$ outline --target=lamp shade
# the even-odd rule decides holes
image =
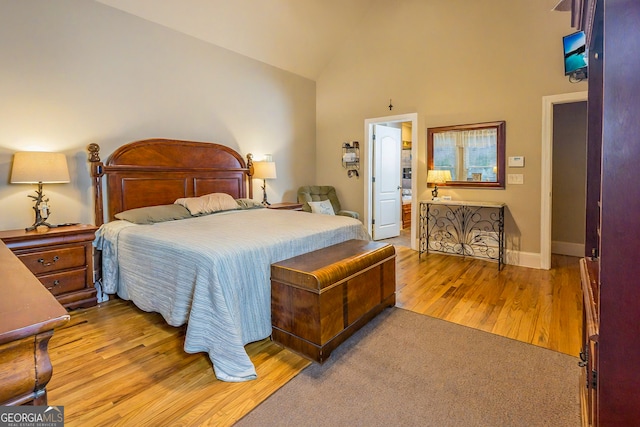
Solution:
[[[42,183],[68,183],[70,180],[66,157],[63,153],[41,152],[16,152],[14,156],[11,177],[11,183],[21,183],[25,184]]]
[[[253,163],[254,169],[254,173],[253,177],[257,179],[273,179],[277,178],[276,167],[275,162],[259,161]]]
[[[427,183],[441,184],[452,180],[451,174],[449,170],[428,170]]]

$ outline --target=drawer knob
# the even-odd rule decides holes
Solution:
[[[44,258],[39,258],[38,261],[40,263],[44,266],[50,266],[56,263],[59,259],[59,257],[58,256],[54,256],[51,262],[45,262]]]
[[[46,288],[49,290],[53,289],[54,288],[59,285],[60,285],[60,280],[54,280],[53,285],[53,286]]]

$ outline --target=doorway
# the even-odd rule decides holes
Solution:
[[[552,254],[556,254],[577,257],[585,257],[586,204],[587,136],[587,101],[558,104],[554,106],[553,113],[554,131],[552,153]]]
[[[376,154],[373,137],[375,125],[392,124],[397,127],[404,123],[410,124],[411,145],[410,152],[411,173],[409,178],[404,181],[406,184],[410,183],[411,199],[405,197],[403,201],[411,206],[410,236],[411,248],[417,250],[417,235],[416,231],[417,225],[416,211],[417,213],[416,189],[418,138],[418,132],[417,113],[411,113],[407,114],[382,117],[365,120],[365,136],[362,157],[362,161],[364,185],[364,214],[363,222],[369,234],[375,237],[373,231],[374,211],[374,185],[373,181],[376,161],[381,160],[375,158]],[[401,153],[398,153],[398,162],[402,159]],[[397,206],[398,212],[401,210],[402,206]],[[401,165],[397,166],[402,170]]]
[[[547,270],[551,268],[552,239],[552,165],[553,143],[553,105],[586,101],[589,93],[585,91],[558,95],[546,96],[542,99],[543,107],[542,142],[541,181],[541,222],[540,237],[541,241],[540,250],[540,268]]]

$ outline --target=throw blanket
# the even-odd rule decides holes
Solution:
[[[117,293],[121,298],[132,301],[142,310],[160,313],[171,326],[187,325],[184,349],[189,353],[208,352],[217,378],[226,381],[244,381],[257,378],[255,369],[244,348],[248,343],[266,338],[271,335],[270,265],[275,262],[352,239],[370,239],[361,222],[347,217],[312,214],[285,210],[255,209],[232,211],[205,216],[148,225],[139,225],[118,221],[103,225],[98,231],[95,246],[103,251],[103,286],[106,293]]]

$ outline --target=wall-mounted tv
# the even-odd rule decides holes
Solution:
[[[577,78],[586,78],[587,74],[588,60],[588,51],[586,45],[586,39],[583,30],[563,37],[564,66],[565,74]]]

